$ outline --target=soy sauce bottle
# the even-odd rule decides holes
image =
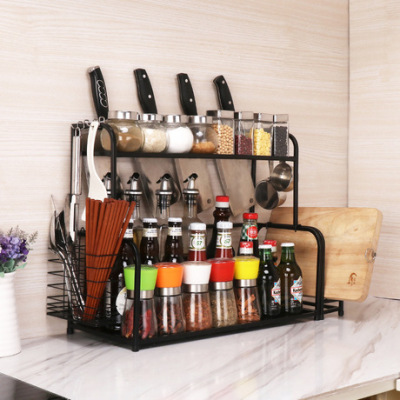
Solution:
[[[141,240],[140,247],[140,253],[141,261],[142,265],[148,264],[149,265],[153,265],[159,262],[159,250],[158,233],[157,218],[143,218],[143,236]]]
[[[294,247],[294,243],[282,243],[281,246],[282,251],[280,264],[278,265],[279,275],[280,273],[281,287],[282,311],[288,314],[298,314],[302,312],[303,292],[302,272],[295,259]]]

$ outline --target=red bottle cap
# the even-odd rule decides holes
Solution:
[[[206,261],[212,264],[211,271],[210,282],[228,282],[233,280],[234,274],[235,260],[228,258],[213,258]]]
[[[239,254],[244,255],[253,255],[253,242],[240,242],[239,247]]]
[[[216,207],[221,208],[229,208],[229,196],[216,196]]]
[[[273,246],[271,247],[276,247],[277,245],[277,241],[275,240],[264,240],[263,244],[267,244]]]
[[[256,213],[244,213],[243,215],[243,219],[247,219],[248,221],[248,219],[257,220],[258,218],[258,214]]]

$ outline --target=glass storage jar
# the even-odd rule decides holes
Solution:
[[[141,266],[140,300],[139,333],[139,337],[142,339],[149,339],[157,335],[157,323],[154,299],[154,292],[157,275],[157,268],[153,266]],[[129,338],[133,338],[134,322],[134,304],[136,300],[134,296],[135,282],[135,267],[131,266],[124,268],[124,275],[127,292],[127,297],[123,314],[121,332],[122,336]]]
[[[254,116],[253,112],[234,112],[234,124],[235,146],[235,154],[240,155],[253,155],[253,132]]]
[[[186,331],[198,331],[211,328],[212,326],[212,319],[210,297],[208,289],[208,285],[211,269],[211,264],[207,262],[197,261],[190,261],[182,263],[184,268],[183,283],[183,302],[186,325]]]
[[[210,294],[212,318],[213,322],[213,327],[219,327],[235,325],[237,322],[238,317],[235,296],[233,290],[233,281],[235,261],[233,259],[223,258],[218,259],[212,259],[208,260],[212,265],[210,279]]]
[[[234,139],[233,124],[234,112],[225,110],[209,110],[206,115],[212,117],[212,127],[216,133],[217,141],[217,148],[215,153],[220,154],[226,154],[230,155],[234,154]]]
[[[162,263],[158,263],[156,266],[158,270],[155,293],[156,295],[156,311],[159,335],[167,335],[184,332],[186,327],[184,316],[181,289],[183,274],[183,266],[179,264],[166,262]]]
[[[122,111],[119,110],[115,111],[110,111],[107,124],[111,126],[115,134],[116,146],[117,151],[126,152],[132,152],[139,151],[143,144],[143,135],[138,123],[138,113],[133,111]],[[111,150],[111,144],[110,137],[107,131],[103,129],[100,134],[100,141],[104,150],[109,151]]]
[[[254,116],[253,139],[254,146],[253,147],[253,154],[263,156],[271,156],[272,154],[271,150],[272,146],[272,136],[273,116],[272,114],[260,113],[255,113]]]
[[[193,135],[191,129],[187,125],[187,117],[179,115],[169,115],[164,115],[164,125],[166,130],[167,140],[167,146],[165,150],[168,153],[186,153],[191,151],[193,144]]]
[[[145,114],[140,115],[139,120],[139,126],[143,134],[144,140],[142,151],[146,153],[161,153],[166,149],[167,145],[167,137],[166,133],[165,128],[161,123],[163,117],[158,114]]]
[[[289,138],[289,129],[288,124],[289,116],[286,114],[277,114],[273,116],[273,155],[277,157],[282,156],[288,156]]]
[[[216,132],[212,127],[212,118],[210,117],[198,115],[188,116],[189,120],[188,125],[192,131],[193,136],[194,140],[193,145],[191,152],[194,153],[213,153],[216,151],[218,144],[218,140]]]

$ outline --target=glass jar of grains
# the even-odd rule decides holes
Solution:
[[[138,123],[138,113],[133,111],[122,111],[119,110],[115,111],[110,111],[107,123],[113,130],[115,134],[117,151],[126,152],[134,152],[140,150],[143,144],[143,135]],[[100,134],[100,141],[104,150],[109,151],[111,150],[111,142],[109,134],[104,128]]]
[[[143,152],[148,153],[159,153],[164,151],[167,145],[167,139],[165,127],[161,124],[162,116],[158,114],[141,114],[139,121],[139,125],[141,129],[144,139],[144,143],[142,149]]]
[[[234,112],[234,123],[235,145],[235,154],[240,155],[253,155],[253,120],[254,116],[253,112]]]
[[[207,110],[207,116],[212,116],[212,127],[216,133],[217,139],[217,148],[215,153],[219,154],[223,154],[234,155],[234,141],[233,124],[234,112],[225,110]]]
[[[254,120],[253,137],[254,147],[253,154],[263,156],[271,156],[272,133],[273,119],[273,115],[264,113],[254,113]]]
[[[192,131],[194,140],[193,145],[191,152],[194,153],[213,153],[216,151],[218,144],[218,140],[216,131],[212,127],[212,118],[210,117],[199,115],[188,116],[189,120],[188,125]]]

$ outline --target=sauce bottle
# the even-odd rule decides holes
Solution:
[[[232,233],[233,223],[229,221],[218,221],[217,224],[217,232],[216,243],[215,258],[233,258],[232,241]]]
[[[211,240],[207,248],[207,258],[213,258],[215,255],[216,244],[217,234],[217,226],[216,226],[219,221],[228,221],[231,216],[231,212],[229,206],[229,196],[216,196],[216,207],[213,213],[214,219],[214,223]]]
[[[243,242],[253,242],[253,251],[251,255],[258,256],[258,224],[257,226],[258,214],[256,213],[243,213],[243,223],[241,231],[241,235],[239,245],[239,252],[240,250],[240,244]]]
[[[188,261],[204,261],[207,259],[206,252],[206,224],[202,223],[191,223],[189,227],[189,244]]]
[[[159,246],[157,233],[158,229],[157,224],[157,218],[143,218],[143,236],[140,245],[140,251],[141,263],[151,265],[155,264],[159,262]]]
[[[277,265],[278,267],[278,260],[277,245],[277,241],[275,240],[264,240],[263,243],[265,245],[271,245],[271,250],[273,261],[276,267]]]
[[[165,262],[180,263],[184,261],[183,256],[182,230],[182,218],[176,218],[170,217],[168,220],[168,233],[167,238],[165,242],[165,252],[163,260]]]

